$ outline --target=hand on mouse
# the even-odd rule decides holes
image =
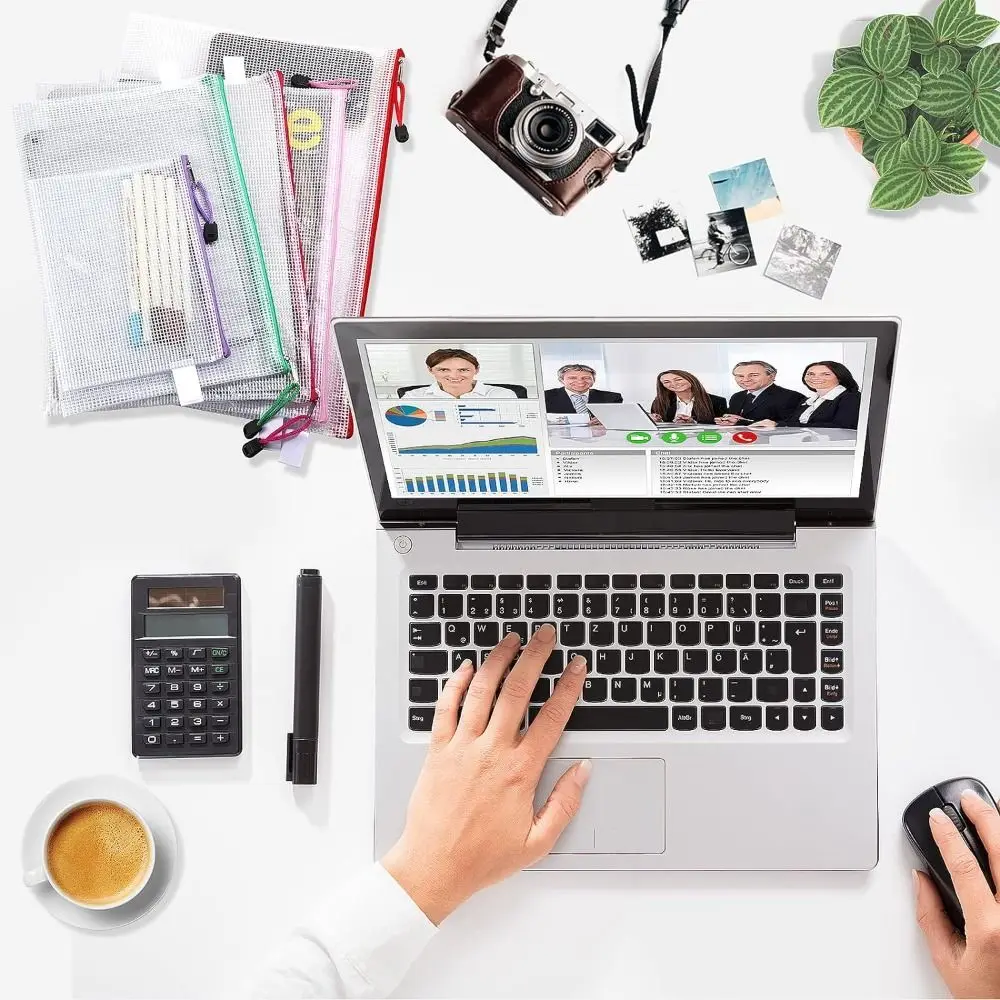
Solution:
[[[504,681],[504,676],[518,652],[520,641],[515,632],[507,635],[475,673],[468,661],[449,679],[437,704],[427,757],[410,802],[403,834],[381,863],[435,925],[475,893],[546,857],[578,809],[590,769],[589,760],[574,765],[565,772],[537,814],[532,803],[545,764],[555,748],[584,686],[586,663],[578,657],[571,661],[539,715],[522,735],[520,729],[532,692],[556,641],[555,629],[546,623],[533,635]]]
[[[933,962],[954,998],[1000,998],[1000,903],[991,890],[976,859],[952,821],[939,808],[930,811],[930,830],[950,873],[960,902],[966,925],[964,939],[954,928],[945,912],[939,895],[931,879],[922,872],[914,872],[917,920],[926,939]],[[961,807],[966,819],[972,822],[989,856],[994,883],[1000,884],[1000,813],[972,791],[965,791],[961,799]]]

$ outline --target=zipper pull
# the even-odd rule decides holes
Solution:
[[[192,200],[199,217],[203,224],[202,230],[204,243],[210,245],[216,242],[219,236],[218,224],[214,218],[214,211],[209,197],[204,187],[195,177],[190,161],[185,157],[185,163],[190,179]]]
[[[394,134],[397,141],[401,143],[407,142],[410,137],[407,127],[404,123],[404,114],[406,95],[406,87],[402,80],[398,78],[393,101],[393,109],[397,124],[395,125]]]
[[[291,76],[289,82],[290,86],[301,89],[309,88],[311,85],[311,81],[309,77],[304,74],[300,74],[296,73]]]

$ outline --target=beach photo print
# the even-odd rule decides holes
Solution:
[[[841,251],[841,245],[796,225],[787,225],[782,229],[765,272],[767,277],[791,288],[821,300],[825,293]]]
[[[783,209],[766,159],[760,159],[709,174],[720,209],[726,210],[744,208],[748,222],[756,222],[779,215]]]
[[[656,260],[689,249],[691,245],[688,224],[683,207],[676,203],[657,201],[651,204],[639,206],[624,213],[631,229],[640,256],[644,262]]]
[[[699,277],[755,267],[757,263],[746,213],[742,208],[708,214],[701,232],[696,235],[692,232],[692,247],[697,273]]]

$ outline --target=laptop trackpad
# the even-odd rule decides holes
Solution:
[[[665,762],[661,759],[608,759],[594,758],[591,778],[585,790],[581,809],[555,846],[552,854],[662,854],[665,849]],[[535,804],[539,809],[562,773],[577,761],[570,759],[551,759],[543,772]]]

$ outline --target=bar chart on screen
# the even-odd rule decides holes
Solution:
[[[494,471],[472,472],[403,472],[396,470],[397,485],[400,491],[408,495],[510,496],[541,495],[545,493],[545,480],[541,477],[529,475],[522,472],[500,472]]]
[[[465,427],[524,427],[535,424],[538,419],[538,406],[533,403],[529,405],[513,403],[508,404],[479,402],[471,403],[457,403],[456,412],[459,425]]]

